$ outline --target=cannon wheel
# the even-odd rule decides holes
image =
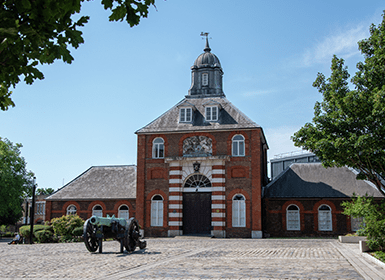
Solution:
[[[91,252],[95,252],[98,248],[99,247],[97,238],[92,236],[94,235],[97,227],[91,224],[89,219],[84,223],[83,232],[83,237],[86,248]]]
[[[136,246],[140,246],[141,248],[142,250],[145,246],[142,248],[141,243],[144,243],[139,240],[140,236],[139,227],[139,225],[136,219],[132,218],[131,217],[129,224],[128,230],[128,234],[125,241],[125,247],[128,252],[132,252],[135,250]]]

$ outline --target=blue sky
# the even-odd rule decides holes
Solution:
[[[190,67],[203,50],[205,42],[200,36],[201,31],[210,32],[210,47],[220,60],[224,73],[223,83],[226,96],[232,103],[263,128],[270,148],[268,155],[270,159],[277,154],[296,150],[290,139],[291,135],[307,122],[312,120],[314,103],[321,100],[321,94],[311,86],[319,71],[328,77],[330,73],[330,64],[333,54],[344,58],[351,74],[355,72],[355,64],[363,59],[357,48],[357,41],[368,37],[370,23],[380,24],[384,7],[383,1],[267,1],[247,0],[241,1],[209,0],[157,0],[156,8],[151,7],[148,19],[143,19],[138,26],[131,28],[124,22],[108,22],[109,13],[105,11],[99,1],[84,2],[81,14],[91,16],[89,23],[82,29],[85,43],[71,53],[75,59],[71,65],[60,61],[40,67],[46,78],[31,85],[20,84],[12,91],[16,107],[0,113],[0,136],[24,145],[21,151],[27,162],[27,168],[36,174],[38,187],[58,189],[92,166],[107,165],[136,164],[137,151],[135,131],[149,123],[178,102],[187,94],[191,81]]]

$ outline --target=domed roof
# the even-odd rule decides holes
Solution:
[[[206,40],[206,46],[204,50],[205,52],[199,55],[197,59],[195,61],[193,67],[201,68],[202,67],[217,67],[221,68],[221,66],[220,62],[218,58],[215,54],[211,53],[211,49],[209,46],[207,38]]]
[[[194,65],[195,66],[199,68],[202,67],[221,67],[220,61],[219,61],[218,57],[210,52],[205,52],[198,56],[199,57],[195,60]]]

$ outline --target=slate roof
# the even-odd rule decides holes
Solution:
[[[178,132],[197,131],[220,130],[250,129],[255,128],[260,128],[260,126],[251,120],[223,96],[219,97],[201,97],[195,98],[190,96],[185,98],[162,115],[147,125],[135,132],[138,134],[147,133],[161,133]],[[220,109],[218,121],[212,122],[207,122],[205,119],[205,105],[210,103],[215,103],[220,105]],[[179,123],[179,107],[183,107],[189,106],[193,106],[193,119],[191,123]]]
[[[50,196],[45,199],[48,200],[92,200],[99,199],[97,200],[110,199],[125,199],[136,198],[136,165],[125,165],[123,166],[93,166]]]
[[[346,167],[336,168],[324,168],[321,163],[293,163],[289,168],[284,171],[270,183],[265,188],[264,196],[268,198],[330,198],[334,197],[336,198],[351,197],[354,193],[361,196],[367,194],[374,197],[384,197],[373,184],[364,180],[357,180],[355,171]]]

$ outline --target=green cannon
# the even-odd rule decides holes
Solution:
[[[130,218],[128,221],[123,218],[116,218],[114,215],[111,217],[107,215],[107,217],[101,217],[93,216],[84,222],[83,237],[86,248],[91,252],[95,252],[99,247],[99,253],[102,253],[102,240],[108,238],[112,238],[120,242],[120,252],[123,253],[124,246],[128,252],[133,252],[138,247],[143,250],[146,246],[146,241],[140,241],[141,236],[139,230],[139,224],[135,218]]]

